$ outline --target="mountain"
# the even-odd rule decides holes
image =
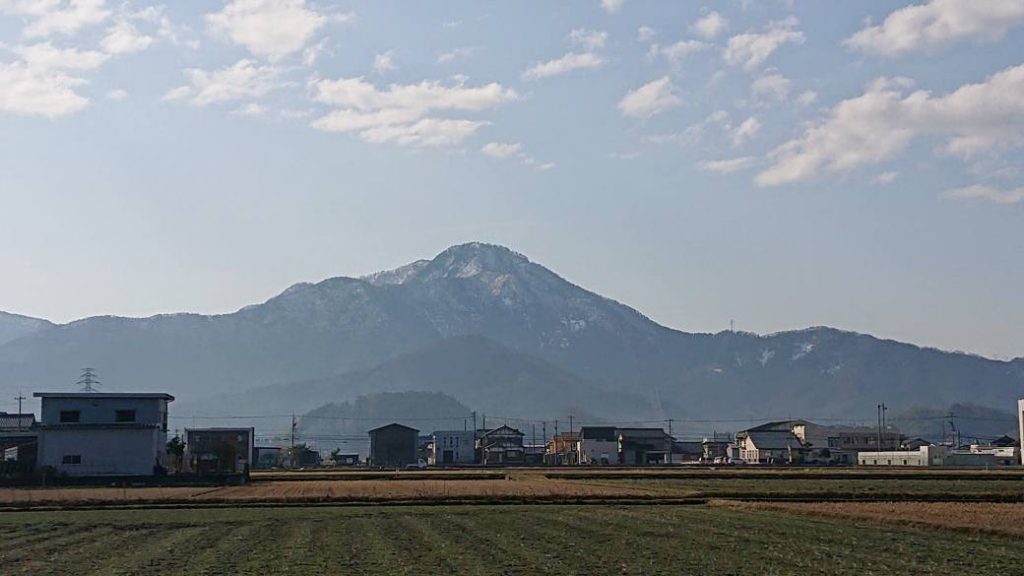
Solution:
[[[470,409],[452,397],[441,393],[411,392],[384,392],[360,396],[353,400],[340,403],[331,403],[311,411],[303,416],[297,430],[297,436],[303,441],[311,441],[319,444],[342,443],[348,444],[351,450],[365,454],[368,446],[367,430],[397,421],[416,428],[425,434],[435,430],[452,429],[472,429],[472,414]]]
[[[741,333],[691,334],[661,326],[635,310],[570,283],[553,272],[504,247],[475,243],[451,247],[433,258],[362,278],[336,278],[294,285],[270,300],[223,315],[172,314],[143,318],[96,317],[19,334],[0,346],[0,366],[6,382],[26,383],[36,390],[69,390],[82,365],[96,366],[107,390],[165,390],[179,396],[175,408],[185,415],[226,397],[225,413],[244,414],[245,403],[259,397],[278,414],[309,410],[325,402],[345,402],[367,392],[412,390],[446,392],[477,411],[498,404],[510,416],[530,416],[577,409],[599,419],[622,419],[624,413],[647,415],[642,419],[688,418],[721,430],[745,425],[745,418],[785,417],[871,419],[878,401],[894,407],[942,406],[969,401],[1006,410],[1024,390],[1024,359],[1006,362],[924,348],[824,327],[769,335]]]
[[[48,321],[30,317],[7,313],[0,311],[0,346],[12,341],[35,334],[53,327],[54,325]]]
[[[447,394],[482,414],[552,420],[573,414],[582,420],[598,421],[611,415],[611,406],[617,418],[643,418],[662,408],[651,404],[647,398],[603,383],[584,379],[537,357],[516,352],[494,341],[478,336],[454,336],[389,360],[373,368],[317,379],[264,387],[243,392],[224,394],[192,402],[185,400],[178,406],[185,412],[202,416],[229,414],[263,417],[281,413],[281,405],[301,413],[322,405],[340,403],[373,393],[430,391]]]

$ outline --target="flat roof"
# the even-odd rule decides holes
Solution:
[[[169,401],[173,401],[175,397],[166,393],[120,393],[98,392],[73,392],[69,393],[57,392],[35,392],[33,396],[39,398],[55,398],[78,399],[108,399],[125,398],[148,399],[163,399]]]

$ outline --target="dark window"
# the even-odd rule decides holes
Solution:
[[[60,413],[60,423],[76,423],[80,422],[80,411],[76,410],[61,410]]]
[[[81,464],[81,455],[64,455],[62,459],[62,464]]]
[[[124,409],[126,410],[116,410],[115,421],[121,423],[127,423],[136,421],[136,411],[134,410]]]

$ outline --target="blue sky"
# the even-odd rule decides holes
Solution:
[[[736,328],[765,333],[822,324],[995,357],[1024,356],[1024,161],[1024,0],[888,2],[558,0],[518,2],[314,2],[274,0],[158,4],[93,0],[0,0],[0,309],[62,321],[98,314],[141,315],[175,311],[224,312],[270,297],[295,282],[364,274],[433,255],[451,244],[477,240],[506,244],[584,286],[636,307],[663,324],[695,332]]]

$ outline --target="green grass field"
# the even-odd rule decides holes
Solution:
[[[809,517],[781,512],[702,506],[593,506],[346,507],[10,512],[0,514],[0,572],[6,576],[64,574],[312,575],[331,574],[744,574],[1020,574],[1024,568],[1024,546],[1016,539],[843,519]]]

